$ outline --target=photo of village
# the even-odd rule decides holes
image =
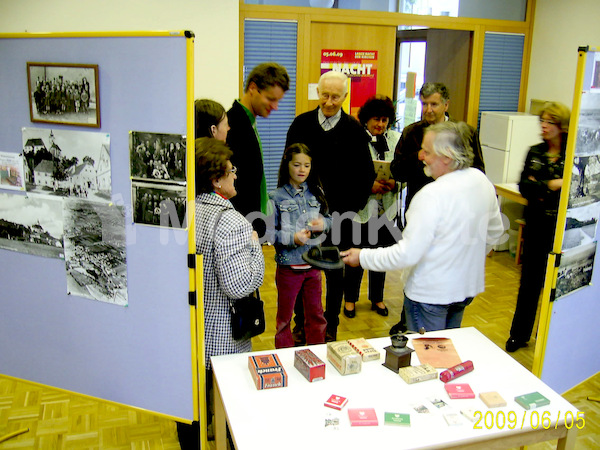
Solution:
[[[122,306],[128,305],[127,281],[125,216],[123,207],[70,198],[64,200],[64,227],[65,259],[67,278],[67,294],[98,300]]]
[[[596,250],[596,241],[586,244],[563,253],[561,259],[556,286],[556,297],[557,299],[582,287],[590,285],[593,273]]]
[[[29,197],[22,195],[0,194],[0,248],[38,256],[60,259],[64,259],[63,240],[63,207],[61,199],[42,197],[44,196]]]
[[[110,202],[111,196],[110,136],[105,133],[82,131],[74,131],[33,128],[23,128],[22,133],[25,184],[28,192],[67,197],[83,198],[94,201]]]

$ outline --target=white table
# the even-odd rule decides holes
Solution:
[[[346,449],[391,448],[508,448],[558,438],[558,448],[574,448],[578,427],[582,428],[583,414],[507,354],[473,327],[427,333],[425,337],[450,337],[462,361],[473,360],[475,370],[452,382],[469,383],[476,395],[481,392],[496,391],[507,401],[507,407],[488,409],[480,399],[450,400],[441,381],[437,379],[408,385],[397,374],[381,365],[385,359],[383,348],[390,344],[389,337],[368,340],[382,353],[379,361],[365,362],[360,374],[343,376],[326,360],[326,345],[308,347],[327,364],[325,380],[309,383],[293,366],[295,348],[213,357],[216,412],[215,417],[217,450],[226,448],[225,419],[228,424],[237,449],[304,449],[341,448]],[[277,353],[289,377],[288,387],[258,391],[253,383],[248,367],[248,355]],[[378,426],[350,427],[347,410],[356,407],[375,407],[379,422]],[[552,401],[550,405],[527,411],[514,401],[514,396],[538,391]],[[482,412],[476,415],[482,420],[473,423],[461,416],[460,425],[448,426],[442,412],[459,412],[469,408]],[[390,412],[410,413],[411,427],[384,425],[384,414]],[[324,401],[333,393],[350,399],[345,408],[340,412],[323,406]],[[339,429],[325,428],[325,417],[340,417]],[[439,398],[447,402],[447,407],[438,409],[428,400],[432,398]],[[412,407],[416,404],[425,404],[431,412],[419,415]],[[419,365],[417,354],[412,352],[412,365]]]

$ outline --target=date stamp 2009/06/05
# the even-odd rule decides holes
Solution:
[[[549,411],[540,412],[536,411],[524,411],[520,412],[499,410],[497,411],[473,411],[474,429],[487,429],[489,430],[493,428],[502,429],[506,428],[511,429],[522,429],[529,426],[535,430],[540,428],[547,429],[553,428],[557,429],[562,420],[566,428],[570,429],[575,426],[578,430],[585,428],[585,418],[584,413],[579,411],[575,413],[571,411],[562,412],[560,410],[554,414]]]

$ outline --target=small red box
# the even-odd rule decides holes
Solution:
[[[288,379],[287,374],[277,355],[275,354],[267,354],[269,355],[248,356],[248,362],[249,368],[257,389],[259,390],[283,387],[287,386]]]
[[[346,397],[341,396],[333,394],[328,399],[324,404],[326,406],[335,409],[340,410],[346,405],[348,401]]]
[[[304,349],[295,351],[294,367],[310,382],[317,381],[325,379],[325,363],[319,358],[309,349]]]
[[[378,421],[377,416],[375,410],[372,408],[352,408],[348,410],[351,426],[378,426]]]
[[[475,398],[475,395],[471,388],[469,384],[462,383],[458,383],[454,384],[449,383],[444,385],[445,388],[448,394],[451,399],[466,399]]]

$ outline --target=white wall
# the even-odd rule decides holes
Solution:
[[[596,0],[579,0],[572,2],[561,0],[537,0],[535,17],[531,59],[527,95],[527,110],[531,98],[555,101],[560,101],[572,109],[578,55],[577,51],[580,46],[600,47],[600,28],[597,21],[600,16],[600,2]]]
[[[240,70],[239,65],[239,0],[122,0],[0,0],[0,33],[43,32],[138,31],[189,30],[195,33],[195,98],[205,97],[219,101],[228,109],[235,98],[239,97]]]

